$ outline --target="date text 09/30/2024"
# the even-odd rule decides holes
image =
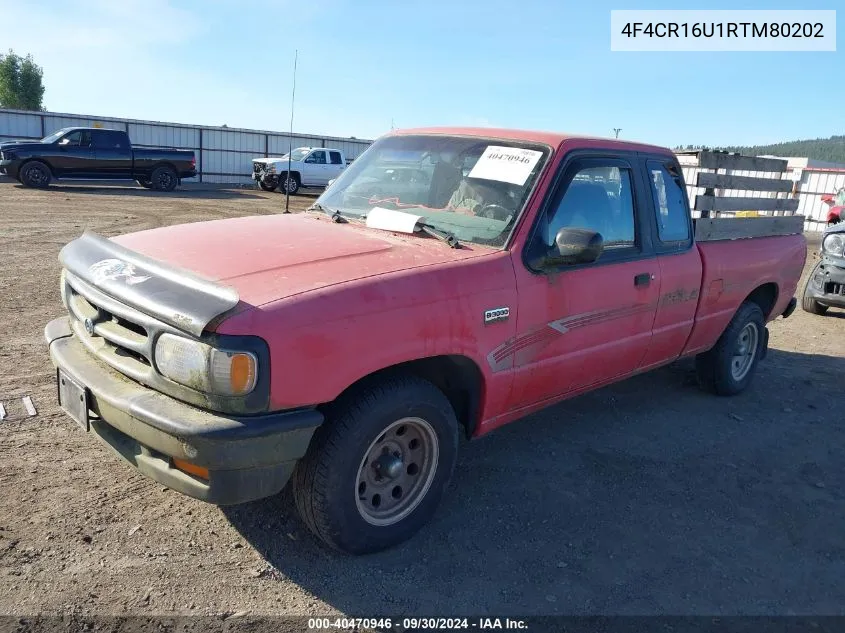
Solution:
[[[437,630],[527,630],[528,626],[526,622],[520,619],[483,617],[483,618],[308,618],[308,630],[348,630],[373,629],[402,631]]]

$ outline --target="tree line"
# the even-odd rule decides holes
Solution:
[[[43,110],[42,102],[45,89],[43,83],[43,69],[37,65],[31,55],[22,57],[10,49],[8,54],[0,54],[0,107],[23,110]]]
[[[706,149],[733,152],[751,156],[772,155],[783,157],[806,157],[815,160],[845,164],[845,135],[834,136],[827,138],[791,141],[767,145],[708,147],[691,145],[677,146],[674,151],[689,151]]]

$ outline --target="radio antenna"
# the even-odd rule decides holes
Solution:
[[[285,178],[285,188],[286,196],[284,213],[289,213],[289,208],[290,188],[289,184],[291,179],[291,163],[294,110],[296,83],[296,76],[298,56],[298,48],[295,52],[294,68],[293,75],[293,84],[291,106],[291,113],[289,139],[288,168]]]

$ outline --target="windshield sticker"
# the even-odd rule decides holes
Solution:
[[[521,186],[525,184],[532,170],[543,154],[539,151],[499,146],[488,146],[468,175],[468,177],[504,182]]]
[[[414,233],[416,226],[423,218],[423,216],[377,207],[375,207],[367,213],[366,222],[366,226],[372,228],[408,233]]]

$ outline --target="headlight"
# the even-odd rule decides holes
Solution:
[[[843,251],[845,251],[845,235],[838,233],[834,233],[825,237],[823,241],[823,250],[828,253],[837,256],[843,256]]]
[[[220,350],[200,342],[169,334],[163,334],[157,341],[154,355],[157,368],[163,375],[176,382],[199,391],[226,396],[242,396],[251,392],[255,387],[257,380],[257,359],[254,353]]]
[[[268,173],[272,174],[276,173],[276,168],[274,164],[270,164],[266,166],[265,171]]]

